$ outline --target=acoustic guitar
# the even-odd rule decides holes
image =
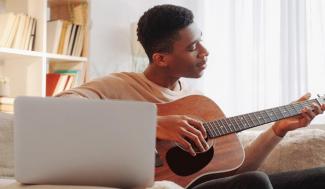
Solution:
[[[227,118],[217,104],[210,99],[206,97],[198,95],[192,95],[169,103],[161,104],[157,104],[158,110],[158,115],[162,116],[167,115],[186,115],[201,120],[207,132],[207,142],[210,148],[204,152],[198,152],[196,156],[192,156],[180,147],[177,143],[158,140],[156,146],[157,152],[156,157],[155,180],[167,180],[172,181],[186,188],[191,188],[203,182],[213,179],[232,175],[242,164],[245,157],[244,150],[236,134],[238,132],[272,122],[298,115],[304,107],[311,107],[312,103],[325,104],[325,96],[318,96],[318,98],[309,100],[302,102],[297,102],[287,105],[241,115]]]

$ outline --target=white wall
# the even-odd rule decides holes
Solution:
[[[117,1],[111,0],[92,0],[90,7],[91,14],[90,51],[90,79],[105,75],[109,73],[123,71],[131,71],[132,66],[131,49],[130,41],[131,41],[131,22],[137,22],[141,15],[148,9],[159,4],[174,4],[186,7],[192,10],[199,25],[200,25],[200,17],[198,11],[198,7],[201,6],[199,0],[134,0],[136,1],[124,0]]]

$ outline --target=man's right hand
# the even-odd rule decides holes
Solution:
[[[189,152],[191,155],[195,156],[196,154],[191,143],[186,140],[187,139],[191,140],[200,151],[204,151],[208,150],[209,146],[205,140],[206,136],[206,131],[201,122],[187,116],[181,115],[170,115],[166,116],[158,116],[157,137],[158,139],[165,140],[174,141],[180,144],[182,148]]]

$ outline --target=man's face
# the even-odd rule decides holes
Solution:
[[[198,78],[203,75],[203,71],[206,67],[206,63],[208,52],[202,44],[201,41],[202,33],[194,23],[179,31],[180,39],[174,42],[173,47],[173,52],[168,55],[168,66],[169,72],[172,76],[177,77]]]

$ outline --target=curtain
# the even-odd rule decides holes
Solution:
[[[308,65],[307,63],[308,85],[308,90],[314,94],[325,95],[325,83],[324,85],[325,79],[325,4],[324,0],[306,0],[307,39],[307,59]],[[320,116],[313,122],[325,124],[325,116]]]
[[[324,7],[324,2],[311,0],[230,0],[226,1],[218,0],[205,0],[202,13],[203,18],[203,40],[210,53],[208,62],[208,66],[202,79],[201,90],[221,106],[227,116],[250,112],[287,104],[295,100],[308,91],[313,92],[322,88],[321,84],[310,84],[315,78],[310,78],[311,70],[317,69],[317,74],[325,76],[324,63],[325,58],[324,33],[324,18],[322,14]],[[309,13],[314,9],[318,9],[317,13]],[[311,28],[310,23],[317,22]],[[314,60],[316,55],[317,53],[317,61]],[[318,60],[319,66],[315,65]]]

